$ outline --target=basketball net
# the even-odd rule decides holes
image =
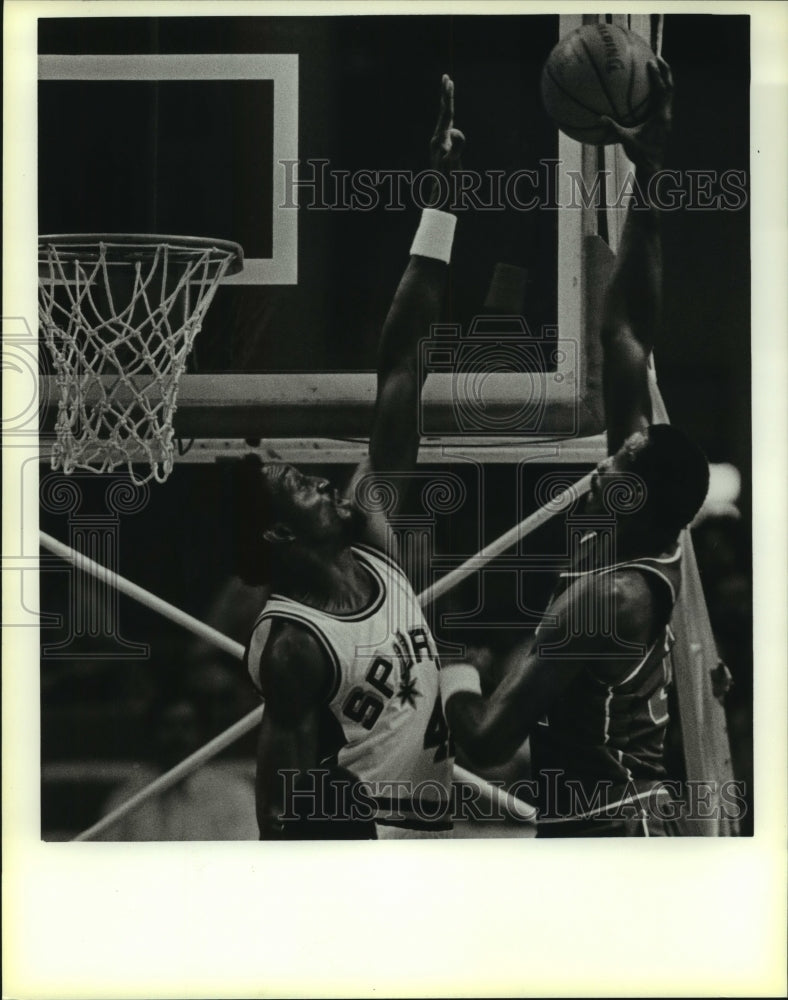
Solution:
[[[225,243],[193,246],[200,241],[165,242],[163,237],[80,243],[44,237],[39,245],[39,314],[43,337],[53,359],[58,391],[58,407],[51,467],[69,474],[78,468],[103,473],[125,464],[134,482],[165,481],[172,470],[174,459],[173,417],[176,409],[178,386],[188,356],[219,282],[231,267],[239,269],[240,248]],[[131,463],[144,463],[142,474]]]

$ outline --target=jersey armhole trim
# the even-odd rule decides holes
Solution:
[[[354,543],[352,548],[358,550],[363,554],[369,557],[376,557],[396,571],[409,583],[407,576],[401,565],[387,553],[367,543]]]
[[[262,696],[259,686],[252,675],[249,663],[249,656],[251,649],[251,639],[250,643],[245,647],[242,662],[243,669],[245,673],[249,678],[256,693],[260,696]]]

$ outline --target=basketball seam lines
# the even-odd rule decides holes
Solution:
[[[579,40],[585,50],[589,62],[593,68],[609,106],[613,112],[613,116],[617,122],[620,116],[619,110],[616,104],[613,100],[605,84],[605,82],[596,64],[595,59],[584,38],[580,37]]]
[[[639,111],[643,106],[648,104],[652,96],[649,92],[634,108],[630,108],[630,114],[636,119],[639,115]]]
[[[550,68],[546,65],[545,69],[548,76],[558,89],[568,98],[584,110],[595,116],[599,117],[599,111],[581,101],[560,83]],[[577,127],[587,128],[591,127],[596,128],[600,126],[579,126]],[[569,126],[573,128],[576,126]]]
[[[633,110],[631,101],[634,85],[636,61],[630,45],[629,49],[630,67],[628,86],[627,89],[627,97],[628,117],[632,120],[635,116]]]

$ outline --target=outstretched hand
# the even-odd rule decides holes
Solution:
[[[465,141],[464,133],[454,127],[454,83],[448,75],[444,73],[441,83],[440,109],[437,124],[430,142],[430,165],[433,170],[439,172],[448,178],[452,171],[461,169],[461,156]],[[438,187],[437,182],[435,187],[437,195]],[[436,200],[445,201],[445,198]]]
[[[661,169],[663,165],[666,144],[670,131],[672,119],[673,82],[671,69],[665,60],[658,56],[654,62],[650,62],[647,66],[653,97],[653,109],[646,121],[637,126],[629,128],[620,125],[605,115],[602,119],[617,136],[629,159],[638,167],[653,171]]]

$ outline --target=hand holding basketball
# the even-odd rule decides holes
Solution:
[[[663,164],[665,147],[670,130],[672,119],[673,82],[670,67],[662,58],[656,56],[656,61],[648,64],[647,68],[651,82],[655,105],[654,109],[644,123],[634,127],[624,127],[607,116],[603,116],[603,120],[616,136],[630,160],[638,167],[654,171],[661,169]]]
[[[655,97],[648,67],[656,58],[649,44],[639,35],[620,26],[603,22],[584,25],[561,38],[546,60],[541,77],[541,95],[545,109],[561,131],[580,142],[601,145],[618,142],[618,134],[610,126],[610,120],[628,129],[642,124],[653,110]]]

